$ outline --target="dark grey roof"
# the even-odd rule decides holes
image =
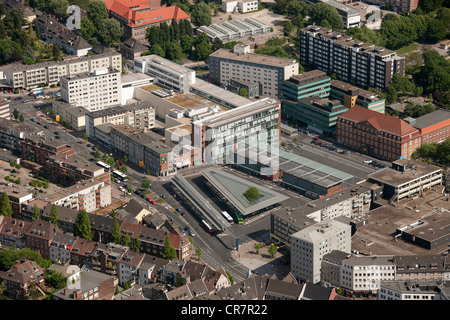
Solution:
[[[122,42],[122,44],[125,48],[126,47],[134,52],[136,52],[148,50],[148,47],[143,44],[137,40],[133,38],[129,38]]]
[[[422,129],[435,124],[445,121],[450,119],[450,110],[440,109],[422,116],[415,119],[415,124],[413,125],[415,128]]]
[[[291,282],[287,282],[280,280],[274,279],[270,279],[268,282],[265,295],[267,299],[272,299],[276,298],[284,300],[299,300],[303,289],[304,284],[296,284]],[[272,296],[274,298],[268,298]]]
[[[330,300],[330,298],[332,294],[333,289],[331,288],[326,288],[318,284],[306,283],[305,285],[305,289],[302,297],[301,300]]]

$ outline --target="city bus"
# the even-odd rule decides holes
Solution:
[[[124,182],[127,181],[127,176],[121,172],[117,170],[114,170],[113,172],[113,176],[117,179]]]
[[[98,161],[97,164],[98,165],[108,170],[110,169],[110,166],[105,163],[101,161]]]
[[[234,211],[235,216],[237,220],[238,224],[242,224],[243,223],[243,219],[241,215],[238,211]]]
[[[206,231],[210,232],[208,233],[213,233],[215,230],[204,220],[202,220],[202,224]]]
[[[44,92],[44,88],[34,88],[36,89],[32,89],[30,90],[30,94],[31,96],[35,96],[42,95]]]
[[[227,211],[222,211],[222,214],[225,218],[230,224],[233,222],[233,218],[229,215]]]

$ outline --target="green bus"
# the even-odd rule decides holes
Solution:
[[[241,215],[238,211],[234,211],[234,213],[236,217],[238,224],[242,224],[243,223],[243,219]]]

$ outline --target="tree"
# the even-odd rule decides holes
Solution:
[[[203,31],[197,38],[194,42],[194,55],[196,60],[199,61],[207,61],[209,58],[209,56],[212,52],[212,50],[210,42],[208,37],[205,32],[204,34]]]
[[[19,110],[18,109],[14,109],[13,114],[14,118],[17,119],[19,118],[20,114]]]
[[[123,237],[122,235],[122,245],[127,246],[127,248],[130,244],[131,240],[129,235],[128,234],[127,232]]]
[[[165,49],[165,58],[171,61],[175,62],[179,62],[182,60],[183,56],[182,48],[180,46],[177,42],[170,42],[166,44]]]
[[[165,241],[163,251],[163,258],[170,261],[176,259],[177,257],[176,249],[172,247],[171,242],[170,236],[168,235],[167,234]]]
[[[32,215],[33,213],[33,221],[39,220],[41,217],[41,212],[37,206],[36,203],[33,208]]]
[[[239,95],[244,96],[242,97],[248,98],[249,96],[248,92],[246,88],[243,87],[239,89]]]
[[[206,3],[202,2],[199,2],[194,8],[191,14],[191,23],[197,27],[204,26],[208,26],[211,24],[212,18],[212,13],[211,9]]]
[[[277,247],[276,247],[273,243],[269,246],[268,251],[270,255],[272,259],[273,258],[277,251]]]
[[[97,28],[98,38],[99,36],[99,41],[103,43],[104,44],[111,45],[114,43],[120,42],[120,38],[121,38],[124,32],[124,30],[119,21],[113,18],[109,18],[103,20],[101,25]]]
[[[163,48],[158,44],[154,44],[150,50],[150,53],[153,54],[155,54],[159,56],[164,58],[165,56],[165,52]]]
[[[289,36],[290,34],[294,29],[294,27],[291,21],[289,20],[284,23],[283,31],[285,36]]]
[[[45,271],[45,284],[51,287],[56,290],[64,289],[67,285],[67,277],[66,277],[61,273],[54,270],[48,269],[46,270]]]
[[[20,122],[24,122],[25,119],[23,115],[21,114],[20,113],[19,120]]]
[[[256,187],[249,187],[245,193],[244,195],[249,202],[253,202],[260,198],[261,196],[260,192],[259,191]]]
[[[89,3],[86,10],[87,12],[87,16],[92,22],[96,29],[97,29],[102,25],[104,20],[108,19],[108,14],[106,5],[103,1],[97,0],[96,0]]]
[[[2,198],[0,202],[0,215],[3,215],[8,217],[12,217],[13,211],[10,202],[9,198],[6,192],[4,192]]]
[[[344,26],[342,18],[339,14],[335,8],[325,3],[320,2],[320,3],[315,4],[311,10],[310,15],[310,20],[315,23],[322,26],[323,22],[327,21],[333,30],[339,30],[337,31],[343,30]]]
[[[141,242],[137,237],[134,241],[134,251],[138,252],[139,254],[141,246]]]
[[[199,245],[198,244],[196,250],[196,254],[198,258],[199,260],[202,253],[202,251]]]
[[[89,18],[85,16],[85,17],[82,18],[80,22],[80,30],[79,30],[81,37],[82,37],[87,40],[91,39],[96,33],[96,28],[94,24]]]
[[[120,226],[117,219],[114,219],[113,223],[112,234],[113,242],[117,244],[120,244],[121,240],[121,235]]]
[[[61,18],[65,18],[68,16],[67,12],[67,8],[70,6],[69,1],[65,0],[51,0],[49,5],[50,9],[50,10],[56,17]]]
[[[91,228],[91,226],[88,214],[85,210],[81,210],[77,215],[77,216],[74,227],[74,235],[88,240],[92,239],[93,235]]]
[[[439,102],[439,106],[442,108],[450,110],[450,91],[446,91],[443,95],[440,101]]]
[[[254,246],[255,250],[256,250],[256,254],[259,255],[259,251],[262,246],[261,243],[257,242]]]
[[[141,188],[146,189],[148,189],[150,186],[151,185],[149,180],[145,178],[141,181]]]
[[[58,224],[59,219],[60,219],[57,207],[55,204],[52,204],[51,211],[49,216],[49,220],[53,225],[57,226]]]

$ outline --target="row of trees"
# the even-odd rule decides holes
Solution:
[[[436,43],[448,37],[450,30],[450,8],[441,7],[435,11],[426,14],[421,11],[416,11],[405,16],[393,14],[386,14],[383,18],[379,32],[376,32],[364,26],[360,28],[359,27],[349,28],[345,33],[356,39],[395,50],[417,41],[424,43]]]
[[[450,165],[450,139],[446,139],[443,143],[436,143],[424,144],[415,150],[411,156],[415,159],[420,159],[442,165],[446,165],[446,166]]]
[[[108,17],[107,7],[103,1],[96,0],[89,3],[86,9],[88,15],[81,19],[80,25],[81,29],[79,31],[81,36],[95,46],[98,42],[110,46],[119,42],[124,34],[124,30],[117,19]]]
[[[208,37],[205,33],[200,33],[198,37],[194,38],[194,33],[191,25],[188,20],[182,20],[178,22],[174,21],[170,26],[165,22],[163,22],[158,26],[153,26],[147,29],[147,38],[151,47],[149,51],[143,54],[155,54],[175,62],[179,62],[185,57],[189,57],[196,61],[206,61],[212,52],[211,44]]]

